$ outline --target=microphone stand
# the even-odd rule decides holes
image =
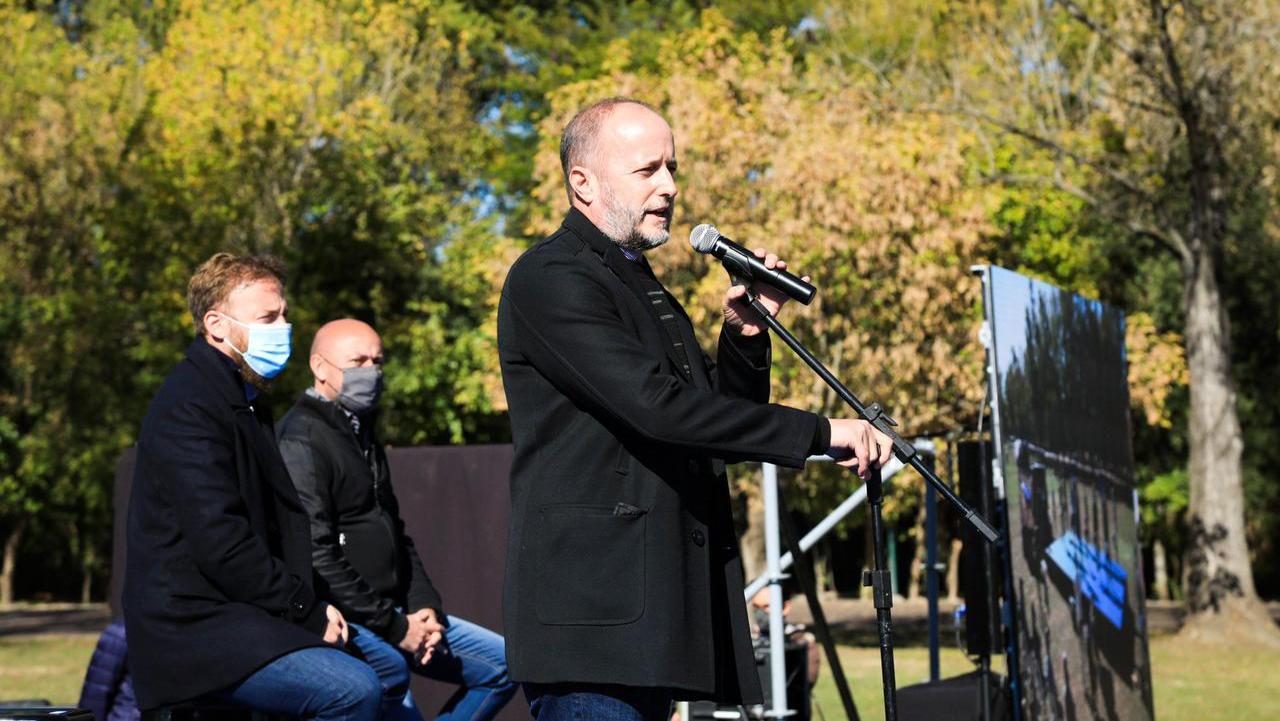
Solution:
[[[750,283],[742,280],[750,277],[749,268],[726,267],[735,282],[747,288],[749,304],[764,320],[768,327],[786,343],[858,416],[889,437],[893,444],[893,452],[903,464],[911,466],[985,538],[992,543],[998,542],[999,534],[983,517],[961,499],[925,464],[912,444],[896,433],[897,422],[887,414],[879,403],[864,404],[792,335],[768,310],[750,290]],[[897,721],[896,685],[893,653],[891,608],[892,604],[891,571],[886,566],[882,534],[883,491],[879,467],[874,467],[866,483],[873,537],[873,570],[864,572],[863,585],[871,588],[878,624],[885,713],[885,721]]]

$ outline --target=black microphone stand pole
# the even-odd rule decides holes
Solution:
[[[925,464],[912,444],[895,432],[896,421],[886,414],[879,402],[865,405],[793,336],[750,291],[750,283],[739,283],[742,276],[750,277],[747,269],[729,269],[736,282],[747,286],[749,303],[765,322],[857,415],[890,438],[894,447],[894,453],[904,465],[910,465],[983,536],[990,542],[997,543],[999,535],[983,517],[961,499]],[[872,588],[878,624],[886,721],[897,721],[896,687],[893,654],[891,609],[892,604],[891,571],[886,566],[882,534],[882,519],[883,491],[879,467],[874,467],[866,483],[873,536],[873,570],[864,573],[863,584]]]

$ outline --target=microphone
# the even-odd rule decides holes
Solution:
[[[712,224],[701,224],[694,228],[690,235],[690,243],[696,251],[713,255],[721,260],[731,276],[760,281],[784,292],[791,298],[805,305],[811,304],[817,288],[785,270],[767,268],[763,262],[747,249],[725,237]]]

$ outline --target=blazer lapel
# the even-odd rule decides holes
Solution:
[[[689,381],[693,382],[698,374],[696,369],[701,363],[701,350],[690,333],[684,332],[688,321],[679,305],[671,295],[662,287],[667,307],[677,314],[674,326],[680,326],[680,337],[673,339],[661,314],[661,306],[655,304],[649,294],[655,284],[661,288],[661,283],[650,277],[651,271],[646,267],[647,263],[643,258],[633,261],[627,258],[615,245],[606,251],[605,263],[625,284],[645,309],[646,313],[657,329],[661,338],[664,352],[677,374]],[[683,343],[684,354],[687,358],[691,375],[685,372],[686,358],[682,358],[673,344],[677,341]]]
[[[679,320],[678,325],[684,338],[685,347],[689,352],[689,363],[692,369],[694,383],[704,389],[710,390],[712,386],[709,373],[705,363],[702,349],[696,338],[691,321],[681,305],[668,293],[669,301]]]
[[[221,353],[199,336],[188,349],[187,358],[210,380],[230,406],[239,433],[250,445],[255,463],[277,494],[292,507],[301,509],[299,498],[277,449],[270,414],[265,405],[265,398],[261,404],[250,404],[245,397],[243,381],[233,364],[228,362]]]
[[[633,261],[627,258],[615,243],[602,234],[584,215],[575,209],[570,211],[564,222],[564,226],[585,241],[601,259],[603,263],[631,292],[637,301],[645,310],[660,338],[663,351],[678,375],[688,381],[695,382],[700,370],[704,375],[706,369],[702,367],[701,350],[690,332],[680,332],[693,377],[684,372],[684,360],[679,357],[658,310],[648,296],[648,290],[643,283],[647,268],[642,267],[643,258]],[[677,314],[678,325],[688,326],[688,318],[668,292],[665,297]]]

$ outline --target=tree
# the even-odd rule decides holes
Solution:
[[[111,481],[119,453],[133,441],[147,401],[194,335],[183,292],[195,266],[217,250],[279,253],[292,268],[287,287],[297,329],[294,359],[304,357],[309,335],[325,319],[351,315],[372,321],[388,335],[388,433],[393,443],[502,438],[491,325],[496,271],[510,255],[511,243],[482,211],[484,162],[496,142],[487,128],[474,122],[477,70],[471,49],[492,37],[487,19],[449,2],[274,0],[256,3],[230,1],[92,5],[70,23],[7,4],[0,5],[0,37],[8,48],[0,67],[13,80],[0,89],[0,120],[6,129],[0,156],[0,292],[2,296],[0,361],[0,526],[13,559],[19,544],[66,549],[78,559],[50,558],[51,565],[92,568],[109,543]],[[305,362],[294,362],[273,395],[284,402],[307,382]],[[67,522],[77,523],[76,539],[67,538]]]
[[[1181,276],[1183,327],[1189,373],[1189,544],[1184,569],[1184,589],[1194,617],[1193,632],[1207,631],[1229,618],[1251,635],[1271,625],[1257,601],[1245,534],[1241,429],[1226,300],[1222,282],[1224,264],[1238,250],[1266,233],[1267,180],[1274,167],[1274,74],[1267,43],[1275,37],[1276,7],[1265,2],[1039,2],[1031,0],[990,7],[970,25],[978,31],[965,59],[955,56],[946,70],[948,96],[960,113],[1022,142],[1054,162],[1054,173],[1042,179],[1081,200],[1093,211],[1127,233],[1124,239],[1172,255]]]
[[[658,106],[674,127],[682,179],[672,243],[649,255],[667,285],[688,310],[703,340],[713,340],[727,278],[717,262],[694,252],[684,240],[693,224],[709,221],[743,244],[767,246],[815,277],[821,291],[811,307],[789,306],[786,321],[793,331],[851,387],[867,399],[881,400],[898,417],[906,434],[972,424],[982,395],[979,288],[967,269],[990,254],[989,196],[980,184],[968,182],[967,144],[971,136],[951,131],[943,115],[907,115],[880,101],[861,77],[830,72],[799,59],[785,30],[762,34],[741,30],[716,10],[708,10],[696,29],[658,39],[656,48],[636,49],[628,39],[617,40],[608,53],[611,63],[599,77],[567,85],[550,95],[551,112],[540,126],[542,145],[536,163],[538,183],[534,228],[545,233],[558,224],[566,206],[555,143],[570,115],[594,99],[620,94],[636,96]],[[780,343],[774,355],[774,400],[838,417],[851,412]],[[852,486],[849,478],[830,467],[808,474],[791,498],[795,509],[828,508]],[[911,514],[919,494],[918,480],[905,473],[895,485],[889,514]],[[754,486],[742,477],[740,487],[751,494]]]
[[[130,64],[136,57],[131,29],[104,16],[92,42],[70,43],[46,16],[6,5],[0,6],[0,41],[8,48],[0,67],[8,79],[0,92],[0,122],[7,130],[0,147],[0,324],[5,342],[0,347],[0,519],[4,529],[5,554],[0,583],[0,603],[12,602],[16,555],[23,535],[48,530],[50,520],[75,508],[83,511],[82,528],[100,544],[110,496],[108,469],[129,435],[124,421],[137,409],[132,382],[127,318],[115,301],[111,280],[121,269],[100,253],[121,169],[130,144],[129,131],[141,113]],[[81,544],[78,562],[98,556],[92,544]]]

